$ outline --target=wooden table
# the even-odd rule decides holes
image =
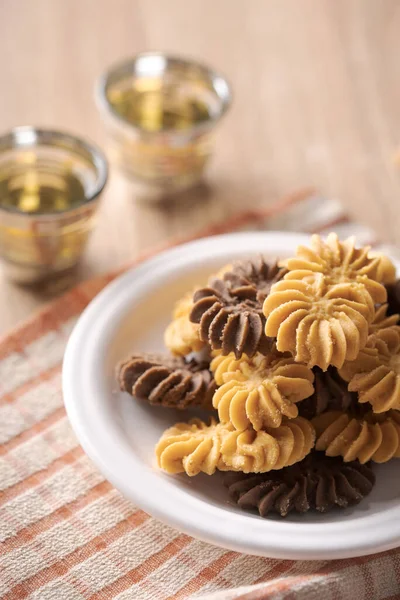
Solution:
[[[177,234],[188,233],[245,205],[268,203],[298,187],[316,185],[324,194],[340,198],[354,217],[373,226],[386,241],[397,242],[400,225],[400,174],[392,160],[400,139],[400,2],[389,0],[190,0],[0,0],[0,54],[1,58],[0,130],[27,123],[70,130],[105,145],[103,128],[93,100],[94,81],[111,63],[144,50],[159,49],[196,57],[226,73],[234,88],[234,106],[220,128],[216,155],[209,172],[210,187],[205,198],[200,193],[190,194],[176,206],[163,209],[135,204],[128,183],[112,170],[97,226],[77,277],[83,278],[113,269],[135,256],[139,251]],[[17,287],[0,276],[0,334],[11,327],[60,290],[52,288],[30,290]]]

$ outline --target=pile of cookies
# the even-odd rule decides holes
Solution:
[[[240,507],[256,509],[262,517],[274,512],[284,517],[292,511],[303,513],[313,509],[324,512],[335,506],[342,507],[357,503],[371,491],[375,480],[370,464],[385,462],[400,455],[400,331],[399,320],[400,294],[394,266],[386,256],[373,253],[369,247],[357,248],[353,238],[341,241],[332,233],[324,240],[312,235],[310,247],[298,246],[295,257],[269,264],[262,258],[230,264],[209,279],[207,286],[190,292],[176,304],[172,321],[164,334],[169,355],[132,355],[117,368],[121,389],[150,404],[183,409],[197,407],[211,412],[207,420],[194,419],[179,423],[165,431],[156,447],[157,464],[168,473],[184,473],[192,477],[201,472],[211,475],[217,470],[226,472],[224,481],[231,497]]]

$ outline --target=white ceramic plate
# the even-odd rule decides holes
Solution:
[[[127,497],[147,512],[170,525],[195,537],[233,550],[270,557],[294,559],[323,559],[352,557],[385,550],[400,545],[400,491],[399,462],[395,460],[376,469],[377,483],[371,495],[356,507],[323,515],[308,513],[303,516],[290,516],[285,519],[264,519],[241,510],[227,500],[227,491],[217,477],[202,475],[193,478],[166,475],[155,468],[154,447],[163,430],[177,421],[187,419],[188,413],[147,406],[118,391],[114,376],[115,364],[132,351],[163,351],[163,332],[169,320],[174,301],[230,260],[262,253],[268,257],[284,257],[292,254],[298,244],[308,242],[307,236],[281,233],[245,233],[208,238],[172,249],[130,271],[108,286],[90,305],[79,320],[69,342],[64,360],[63,381],[65,403],[71,423],[84,449],[109,481]]]

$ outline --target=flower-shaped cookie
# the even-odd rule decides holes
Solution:
[[[371,259],[379,258],[379,261],[376,274],[376,281],[377,281],[385,285],[394,283],[396,279],[396,268],[388,256],[380,252],[372,251],[367,255]]]
[[[370,247],[355,248],[355,238],[350,238],[344,241],[340,241],[335,233],[330,233],[325,241],[321,239],[319,235],[313,235],[311,239],[311,248],[299,246],[296,252],[296,257],[288,259],[285,263],[289,271],[285,279],[313,281],[315,274],[319,273],[324,275],[326,284],[329,288],[346,283],[354,283],[363,285],[374,303],[381,303],[386,301],[386,292],[380,278],[384,277],[388,271],[389,258],[380,256],[370,257]]]
[[[226,356],[216,356],[211,363],[210,368],[214,373],[217,385],[221,386],[216,391],[213,398],[213,406],[217,408],[221,422],[231,422],[236,429],[243,430],[251,426],[257,431],[269,427],[280,427],[283,416],[294,419],[298,414],[296,403],[310,396],[314,392],[313,384],[314,376],[312,371],[304,365],[296,363],[293,358],[280,355],[276,351],[272,351],[269,355],[265,356],[258,354],[251,358],[244,355],[237,361],[233,354]]]
[[[345,363],[339,372],[342,378],[347,382],[349,391],[358,392],[358,402],[363,403],[369,402],[372,406],[374,412],[379,413],[385,412],[391,409],[400,409],[400,326],[393,326],[378,330],[369,337],[366,347],[360,352],[356,360]]]
[[[318,366],[324,371],[331,365],[341,368],[345,360],[354,360],[366,343],[368,335],[368,325],[374,317],[375,311],[369,294],[361,283],[338,284],[328,288],[324,274],[316,273],[311,284],[306,280],[293,280],[285,278],[274,285],[269,296],[265,300],[263,309],[266,319],[265,334],[277,338],[277,349],[282,352],[288,351],[294,356],[296,361],[305,363],[310,367]]]
[[[202,472],[212,475],[216,469],[224,466],[221,460],[221,440],[223,433],[214,419],[210,420],[210,426],[198,419],[193,419],[188,423],[178,423],[164,432],[155,449],[158,466],[170,474],[186,472],[190,477]]]
[[[216,387],[215,382],[206,364],[198,363],[194,360],[186,361],[180,357],[171,357],[160,355],[144,354],[132,355],[118,366],[118,377],[121,389],[133,395],[139,400],[144,400],[153,405],[183,409],[192,406],[200,406],[208,409],[212,408],[212,398]]]
[[[370,460],[379,463],[387,462],[394,457],[400,457],[400,412],[394,410],[381,415],[376,415],[371,412],[366,413],[363,417],[337,411],[326,412],[314,418],[312,422],[316,430],[317,438],[315,446],[316,450],[324,451],[329,456],[342,456],[345,463],[358,459],[360,463],[364,464]]]
[[[302,460],[309,454],[315,443],[315,431],[311,422],[301,417],[297,417],[291,420],[284,419],[280,427],[276,428],[268,428],[264,431],[274,438],[278,443],[280,452],[279,457],[273,468],[276,470],[282,469],[283,467],[292,465]],[[240,437],[240,432],[236,431],[236,436]],[[243,472],[250,472],[243,469],[239,469]]]
[[[227,269],[224,274],[225,281],[230,283],[233,289],[249,287],[256,288],[258,300],[261,304],[270,292],[272,285],[283,278],[287,271],[286,268],[279,266],[277,261],[271,264],[266,262],[261,255],[258,259],[252,260],[237,261],[232,266],[230,272]]]
[[[176,303],[173,314],[173,319],[168,326],[164,334],[164,341],[167,348],[174,354],[180,356],[184,356],[192,352],[198,352],[205,346],[205,342],[200,339],[199,332],[199,326],[188,319],[193,306],[192,297],[192,293],[188,293]]]
[[[388,309],[388,304],[382,304],[376,308],[374,320],[370,323],[369,328],[369,333],[371,334],[376,332],[382,329],[384,329],[398,325],[399,319],[399,314],[390,313]]]
[[[169,473],[177,473],[186,472],[190,477],[201,472],[213,474],[215,469],[246,472],[264,472],[274,469],[279,469],[301,460],[309,453],[315,442],[315,431],[310,422],[298,417],[276,429],[256,432],[252,429],[241,431],[235,430],[231,424],[216,423],[213,419],[209,426],[196,418],[189,423],[179,423],[165,432],[155,448],[158,465]]]
[[[244,509],[256,509],[262,517],[266,517],[271,513],[277,513],[284,518],[291,512],[304,513],[312,509],[325,513],[334,507],[345,508],[358,503],[369,494],[375,484],[375,477],[369,465],[362,465],[357,461],[345,464],[340,458],[331,458],[317,452],[311,452],[304,460],[284,469],[263,474],[257,474],[227,473],[224,478],[224,484],[228,488],[231,499]]]
[[[262,302],[269,290],[270,286],[286,272],[275,264],[270,266],[262,260],[258,263],[252,263],[236,264],[230,272],[224,274],[223,278],[211,278],[208,287],[199,290],[194,294],[193,301],[194,305],[190,315],[190,321],[200,324],[200,337],[204,342],[208,342],[213,350],[220,349],[224,355],[234,352],[238,359],[244,353],[251,357],[258,351],[267,352],[272,343],[264,334],[264,325],[265,321],[262,309]]]

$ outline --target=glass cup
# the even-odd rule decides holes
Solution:
[[[225,78],[208,67],[198,63],[159,53],[143,53],[121,64],[114,66],[100,78],[96,90],[96,100],[108,132],[110,157],[126,174],[135,180],[139,197],[158,199],[183,190],[197,183],[202,178],[205,167],[212,153],[215,126],[231,104],[231,90]]]
[[[76,265],[81,257],[91,230],[100,195],[106,183],[108,171],[106,158],[99,149],[83,140],[65,133],[27,127],[18,127],[0,137],[0,256],[7,274],[13,279],[22,283],[33,283],[67,270]]]

